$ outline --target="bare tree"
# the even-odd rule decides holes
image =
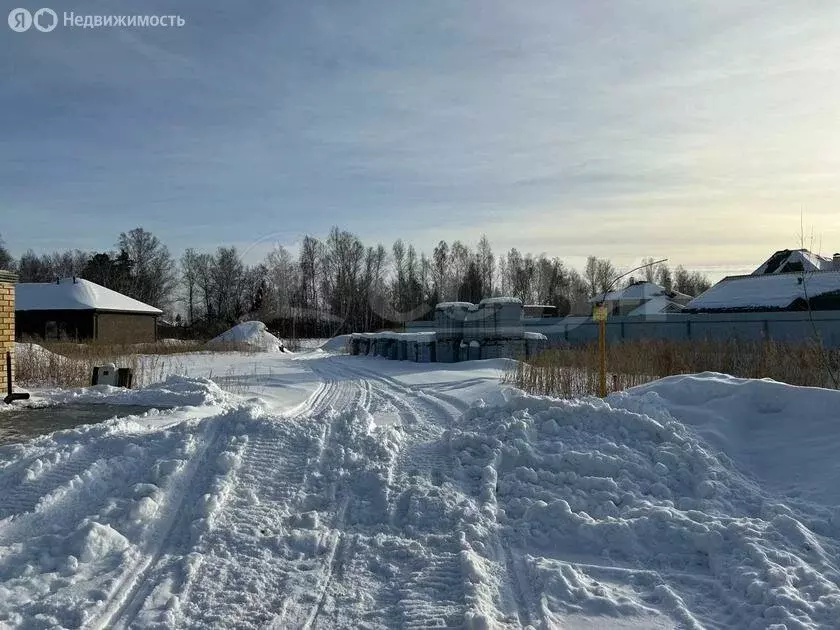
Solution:
[[[667,291],[673,291],[673,278],[670,269],[667,264],[663,263],[658,266],[656,274],[656,282]]]
[[[491,296],[493,291],[493,275],[495,260],[490,243],[486,235],[482,235],[477,247],[476,258],[478,269],[481,279],[483,294],[486,297]]]
[[[196,296],[198,285],[199,261],[199,255],[191,248],[187,248],[181,258],[181,276],[186,295],[185,296],[187,307],[188,324],[192,326],[195,322],[195,308]]]
[[[617,273],[611,262],[607,259],[597,259],[596,266],[596,292],[603,293],[609,291],[617,274]]]
[[[9,270],[14,270],[14,265],[15,261],[7,249],[1,235],[0,236],[0,269]]]
[[[128,295],[156,307],[165,308],[169,306],[177,281],[176,265],[166,246],[155,236],[139,226],[127,233],[121,233],[117,244],[118,248],[128,256],[132,263],[131,282],[126,291]]]
[[[435,289],[439,301],[445,301],[451,298],[448,292],[450,262],[449,255],[449,248],[446,241],[441,240],[434,249],[433,254],[433,274]]]
[[[584,270],[584,278],[586,282],[590,296],[594,296],[598,291],[598,259],[594,256],[588,256]]]

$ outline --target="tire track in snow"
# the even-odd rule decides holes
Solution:
[[[180,491],[175,497],[171,497],[166,506],[167,515],[152,527],[146,538],[147,546],[144,553],[136,563],[124,570],[111,596],[95,620],[91,621],[87,627],[97,630],[102,628],[127,627],[135,617],[145,598],[156,585],[149,577],[166,552],[169,541],[176,533],[189,534],[190,524],[206,484],[201,482],[210,480],[209,468],[213,465],[225,444],[224,436],[221,429],[223,420],[233,412],[227,412],[221,416],[205,421],[209,427],[202,437],[200,449],[188,461],[185,471],[180,475],[177,483]],[[201,484],[194,487],[196,480]]]
[[[445,491],[439,487],[447,481],[452,483],[451,493],[457,492],[458,483],[453,476],[453,461],[443,438],[445,432],[460,415],[460,410],[447,402],[403,386],[392,380],[333,358],[333,369],[367,383],[371,390],[373,399],[379,399],[396,408],[400,413],[404,438],[393,462],[389,482],[389,525],[395,534],[396,548],[384,554],[386,564],[402,567],[399,575],[382,585],[379,607],[389,612],[385,627],[422,628],[463,628],[467,607],[467,578],[464,573],[460,542],[461,531],[446,499],[434,495]],[[422,512],[428,508],[441,512],[430,516]],[[431,544],[432,554],[422,551]],[[349,579],[361,582],[361,576]]]
[[[10,492],[4,493],[0,511],[0,521],[8,517],[33,511],[41,498],[80,475],[102,456],[101,451],[93,448],[89,445],[85,445],[73,451],[63,453],[60,461],[46,465],[46,469],[35,474],[32,479],[22,478],[36,461],[43,461],[40,456],[35,458],[22,470],[15,474],[13,479],[3,479],[2,488],[12,487]]]
[[[524,558],[519,550],[514,550],[500,538],[496,538],[496,552],[503,560],[503,566],[508,577],[505,583],[509,585],[513,601],[514,613],[521,626],[532,626],[538,629],[548,628],[546,620],[541,618],[539,611],[538,597],[533,591],[527,578],[527,569]],[[540,621],[537,625],[533,621],[540,617]]]
[[[442,440],[444,431],[452,426],[455,420],[461,414],[453,406],[430,395],[414,391],[398,385],[392,379],[388,379],[364,369],[342,363],[340,369],[366,382],[375,394],[393,404],[405,420],[404,429],[407,437],[394,463],[394,475],[416,474],[420,471],[429,471],[433,485],[440,485],[444,479],[452,477],[452,460]]]
[[[290,585],[291,597],[287,597],[279,604],[279,611],[269,623],[270,628],[286,628],[291,623],[300,624],[293,627],[311,628],[316,626],[324,608],[335,573],[345,564],[348,534],[345,523],[347,512],[353,498],[352,492],[338,500],[337,494],[339,490],[346,489],[340,474],[344,455],[342,438],[348,437],[351,428],[347,426],[346,414],[352,414],[361,409],[368,410],[372,393],[368,385],[346,377],[345,373],[330,366],[321,365],[312,369],[323,378],[340,383],[342,388],[352,392],[351,398],[342,405],[341,412],[327,424],[321,441],[322,445],[314,474],[310,476],[312,484],[306,484],[311,498],[321,498],[317,503],[318,512],[331,516],[326,535],[328,542],[323,558],[318,559],[316,567],[310,573],[299,572]],[[334,501],[341,501],[336,508]],[[324,505],[323,498],[329,501]],[[313,580],[315,584],[307,584]]]
[[[334,447],[331,426],[334,409],[355,405],[364,395],[361,389],[357,391],[347,382],[327,374],[324,385],[306,405],[300,406],[291,417],[280,418],[248,443],[235,479],[237,491],[218,516],[217,527],[206,534],[199,546],[204,562],[185,588],[183,612],[187,616],[178,625],[195,627],[220,624],[256,627],[268,624],[282,605],[289,586],[302,560],[287,556],[295,544],[293,529],[305,531],[314,524],[307,522],[308,502],[316,493],[312,489],[326,476],[330,463],[326,455]],[[249,592],[251,597],[237,601],[231,594]],[[319,419],[331,420],[320,425]]]
[[[454,386],[445,384],[433,389],[427,385],[406,384],[396,378],[356,364],[349,365],[349,361],[356,361],[360,359],[349,359],[342,362],[342,366],[360,374],[364,374],[368,378],[374,379],[384,383],[405,395],[417,395],[431,399],[437,403],[441,409],[446,410],[447,414],[454,412],[456,418],[469,408],[469,404],[452,395],[444,393],[438,390]],[[485,382],[486,379],[476,378],[458,382],[455,387],[460,388],[466,385]],[[331,357],[337,361],[342,361],[342,357]]]
[[[322,578],[316,588],[317,601],[303,626],[303,630],[308,630],[313,627],[322,611],[332,579],[337,567],[342,561],[342,553],[347,537],[342,530],[334,526],[333,535],[334,541],[324,562],[325,567]],[[350,498],[345,498],[336,516],[336,525],[342,526]]]

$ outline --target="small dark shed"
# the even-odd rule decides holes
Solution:
[[[161,310],[112,290],[81,278],[67,278],[51,283],[20,283],[15,286],[15,335],[17,339],[32,338],[49,340],[90,341],[119,344],[148,343],[156,341],[156,318],[162,314]]]

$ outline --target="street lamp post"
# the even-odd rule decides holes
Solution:
[[[606,330],[607,308],[604,302],[607,294],[611,291],[617,281],[638,270],[668,261],[668,259],[663,259],[639,266],[613,278],[593,310],[593,318],[599,323],[599,341],[598,345],[599,353],[599,395],[602,399],[607,396],[606,387]]]

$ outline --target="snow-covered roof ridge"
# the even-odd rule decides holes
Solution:
[[[546,335],[542,333],[530,331],[525,331],[523,334],[523,338],[527,340],[536,341],[547,341],[548,339]]]
[[[670,313],[682,311],[685,307],[678,303],[671,300],[664,296],[657,296],[638,306],[627,314],[628,317],[632,317]]]
[[[15,311],[80,310],[89,310],[162,315],[161,310],[90,281],[80,278],[64,278],[57,282],[43,283],[20,283],[15,285]]]
[[[653,282],[645,281],[640,281],[623,288],[612,291],[605,294],[601,293],[597,294],[588,301],[591,303],[598,303],[602,301],[612,301],[629,300],[650,299],[656,297],[663,297],[673,299],[679,299],[690,300],[692,296],[675,291],[669,291],[663,287]]]

